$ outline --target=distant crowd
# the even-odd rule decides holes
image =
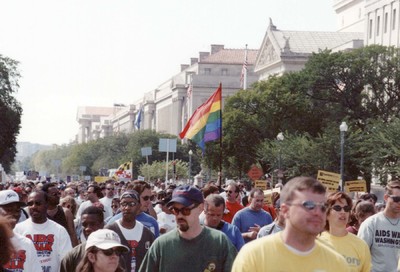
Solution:
[[[81,181],[68,183],[36,182],[8,183],[0,187],[0,271],[64,272],[165,271],[330,271],[359,271],[390,272],[399,271],[400,235],[400,181],[393,180],[385,187],[384,203],[377,203],[377,197],[373,194],[365,193],[351,197],[343,192],[328,193],[320,182],[310,177],[295,177],[271,195],[267,204],[264,190],[247,186],[245,182],[229,180],[221,187],[211,180],[203,186],[167,184],[161,181],[150,183],[143,181],[120,182],[111,179],[101,183]]]

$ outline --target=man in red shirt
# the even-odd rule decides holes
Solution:
[[[236,184],[232,183],[227,186],[225,191],[226,193],[226,207],[223,218],[224,221],[230,223],[232,222],[233,218],[237,211],[243,209],[243,206],[238,202],[239,188]]]

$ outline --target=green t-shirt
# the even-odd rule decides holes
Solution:
[[[171,231],[155,240],[146,255],[139,270],[144,272],[149,271],[177,272],[181,271],[206,272],[211,271],[215,272],[220,271],[230,271],[237,253],[236,249],[226,236],[222,232],[206,227],[204,227],[200,235],[190,240],[185,239],[180,236],[178,230]]]

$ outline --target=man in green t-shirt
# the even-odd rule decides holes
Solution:
[[[171,231],[155,240],[146,255],[139,270],[140,271],[163,271],[167,272],[192,271],[230,271],[235,257],[237,253],[236,249],[223,232],[200,225],[199,216],[204,208],[202,191],[193,186],[185,185],[177,188],[173,191],[172,198],[168,205],[169,208],[175,216],[177,225],[177,229]]]

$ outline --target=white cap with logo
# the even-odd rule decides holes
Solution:
[[[18,195],[15,191],[11,190],[2,190],[4,191],[0,191],[0,205],[6,205],[12,203],[18,203],[23,206],[25,206],[27,205],[23,202],[21,202]]]
[[[119,237],[117,233],[111,230],[107,229],[99,229],[99,230],[92,232],[89,236],[85,246],[85,250],[87,250],[91,247],[95,246],[100,249],[106,250],[114,247],[118,247],[122,248],[126,252],[130,251],[128,247],[124,245],[122,245]]]

